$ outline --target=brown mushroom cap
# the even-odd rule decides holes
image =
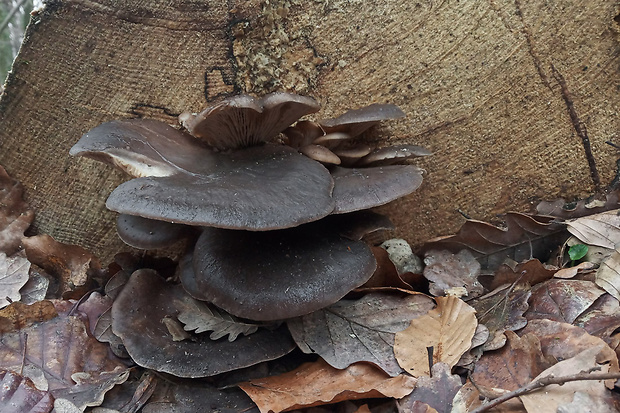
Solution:
[[[433,154],[430,151],[423,147],[414,145],[406,145],[397,145],[378,149],[361,158],[356,165],[363,166],[382,166],[389,165],[415,157],[426,156]]]
[[[209,340],[208,334],[196,335],[193,340],[174,341],[162,320],[166,317],[176,317],[193,299],[187,295],[181,286],[167,283],[154,270],[142,270],[135,271],[112,305],[112,328],[114,333],[120,337],[133,360],[140,366],[181,377],[193,378],[209,376],[250,366],[261,362],[278,358],[292,351],[295,346],[285,326],[272,331],[260,328],[256,333],[238,338],[231,343],[227,339]]]
[[[376,269],[376,261],[368,246],[363,242],[349,240],[339,235],[340,228],[318,222],[286,230],[263,232],[233,231],[206,227],[198,240],[194,252],[194,274],[181,273],[181,282],[193,298],[210,302],[239,317],[262,321],[283,319],[307,314],[336,302],[350,291],[368,280]]]
[[[327,148],[323,146],[319,145],[307,145],[300,148],[299,152],[308,157],[314,160],[325,164],[329,164],[338,165],[341,163],[340,158]]]
[[[147,177],[134,179],[118,186],[107,199],[106,207],[122,214],[137,215],[147,218],[191,225],[262,231],[292,227],[319,219],[332,212],[334,204],[330,194],[334,184],[328,170],[319,163],[304,156],[288,146],[268,144],[214,155],[215,163],[193,165],[193,169],[167,177]]]
[[[384,120],[401,118],[405,117],[405,113],[397,106],[392,104],[373,104],[356,110],[349,110],[342,115],[336,118],[327,119],[319,121],[320,126],[328,133],[339,132],[346,133],[353,137],[359,135],[372,126]]]
[[[267,95],[260,99],[245,95],[234,96],[208,108],[196,115],[184,113],[179,118],[185,128],[194,136],[203,140],[212,146],[221,150],[250,146],[270,141],[302,116],[316,112],[320,109],[320,105],[312,98],[288,93],[278,92]]]
[[[294,126],[287,128],[283,132],[287,139],[287,144],[293,148],[298,149],[303,146],[311,144],[316,139],[324,134],[323,130],[317,123],[312,121],[303,120],[297,122]]]
[[[132,215],[120,214],[117,218],[117,232],[122,241],[132,247],[140,249],[155,249],[167,247],[182,239],[191,233],[191,228],[185,225],[175,224],[163,221],[149,219]]]
[[[334,179],[334,189],[332,195],[335,201],[336,205],[333,214],[345,213],[367,209],[382,205],[409,194],[416,190],[422,182],[422,173],[420,169],[412,165],[392,165],[381,167],[359,168],[345,168],[336,166],[331,168],[331,172]]]
[[[106,122],[86,132],[71,149],[70,154],[76,156],[85,156],[112,165],[134,177],[157,176],[169,176],[193,165],[213,162],[212,158],[213,152],[198,140],[164,123],[155,120],[141,119],[127,120]]]

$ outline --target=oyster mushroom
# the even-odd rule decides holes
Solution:
[[[130,246],[140,249],[155,249],[167,247],[186,237],[192,233],[192,228],[185,225],[175,224],[163,221],[149,219],[131,215],[121,214],[117,218],[117,233],[123,242]]]
[[[326,133],[331,133],[338,132],[347,134],[353,137],[358,136],[369,128],[384,120],[403,118],[405,114],[398,106],[391,104],[373,104],[356,110],[350,110],[338,117],[330,119],[320,120],[318,123]]]
[[[353,289],[361,285],[371,277],[376,267],[376,261],[369,247],[364,242],[351,240],[339,235],[344,229],[330,220],[326,222],[321,221],[290,229],[266,232],[233,231],[206,227],[195,245],[193,263],[194,274],[185,270],[181,275],[181,282],[190,295],[199,300],[208,301],[236,316],[261,321],[277,320],[307,314],[336,302]]]

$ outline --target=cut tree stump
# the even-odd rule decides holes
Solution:
[[[86,130],[110,119],[148,117],[175,124],[177,115],[185,110],[197,111],[226,96],[244,91],[260,95],[280,89],[316,97],[324,107],[319,117],[330,117],[370,103],[396,103],[409,115],[405,119],[383,125],[378,132],[392,143],[415,143],[431,149],[435,155],[418,162],[427,172],[423,186],[415,193],[382,209],[397,225],[396,235],[415,243],[457,230],[463,221],[458,209],[480,220],[508,210],[529,211],[538,200],[562,196],[568,199],[587,196],[613,179],[618,151],[604,141],[620,144],[619,7],[615,1],[437,1],[388,0],[381,2],[355,1],[258,1],[178,0],[168,1],[56,0],[34,15],[0,101],[0,164],[27,187],[27,199],[37,211],[33,231],[50,234],[59,241],[80,244],[106,260],[123,248],[114,231],[114,216],[103,205],[111,190],[127,177],[93,160],[69,158],[68,150]]]

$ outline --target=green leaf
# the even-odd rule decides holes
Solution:
[[[579,260],[585,256],[587,254],[588,250],[588,246],[583,244],[575,244],[569,248],[568,253],[570,259],[574,261]]]

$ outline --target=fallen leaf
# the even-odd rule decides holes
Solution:
[[[16,373],[4,370],[0,370],[0,411],[5,412],[34,413],[43,413],[51,411],[53,407],[53,397],[49,392],[38,390],[34,385],[31,380]]]
[[[532,286],[548,280],[552,278],[556,272],[558,268],[544,265],[537,259],[532,259],[518,263],[512,267],[506,264],[502,264],[495,273],[489,286],[489,290],[493,290],[503,285],[516,283],[519,284],[525,284]]]
[[[552,221],[554,217],[534,216],[518,213],[507,213],[505,216],[506,228],[501,228],[482,221],[468,220],[455,235],[437,238],[426,243],[423,247],[424,251],[435,249],[446,249],[453,252],[457,252],[463,249],[469,249],[480,263],[483,274],[491,274],[508,258],[518,262],[533,258],[537,258],[542,262],[546,261],[552,251],[557,245],[561,245],[568,237],[564,224]]]
[[[203,335],[195,335],[193,340],[174,341],[161,320],[167,316],[173,317],[188,307],[193,300],[180,285],[168,283],[153,270],[139,270],[134,272],[125,286],[115,300],[112,307],[112,331],[121,338],[127,351],[133,360],[140,366],[181,377],[195,378],[209,376],[253,365],[263,361],[275,359],[292,351],[295,346],[285,326],[272,330],[262,329],[251,335],[241,337],[233,342],[223,340],[213,341]]]
[[[554,278],[564,279],[568,279],[573,278],[579,274],[583,274],[596,268],[596,265],[592,262],[587,261],[579,263],[575,266],[571,267],[563,268],[554,273]]]
[[[582,391],[576,391],[571,402],[563,405],[559,405],[557,409],[557,413],[581,413],[585,412],[608,413],[617,413],[618,409],[608,397],[603,398],[591,396],[589,393]]]
[[[238,385],[256,404],[262,413],[267,413],[271,411],[278,412],[335,403],[345,400],[351,400],[388,397],[401,398],[410,393],[415,387],[416,379],[406,375],[391,377],[372,365],[362,363],[354,364],[343,370],[339,370],[332,367],[320,358],[317,362],[303,364],[293,371],[276,376],[252,380]]]
[[[600,297],[583,313],[573,322],[573,324],[584,329],[591,335],[601,338],[610,344],[611,336],[620,326],[620,302],[609,294],[605,294]]]
[[[30,262],[25,258],[19,255],[9,257],[4,253],[0,251],[0,308],[4,308],[14,301],[19,301],[21,298],[19,291],[28,282],[29,274]]]
[[[385,287],[394,287],[408,290],[412,290],[412,286],[405,281],[399,274],[394,263],[390,260],[388,252],[384,248],[378,247],[370,247],[373,253],[377,262],[377,268],[370,279],[357,289],[366,289]]]
[[[480,264],[468,249],[460,251],[456,254],[444,250],[440,251],[432,250],[425,254],[424,262],[426,265],[423,271],[423,276],[431,282],[429,288],[430,293],[435,296],[441,296],[446,294],[446,290],[457,287],[464,287],[467,292],[466,296],[469,300],[482,294],[483,289],[482,285],[477,281],[480,274]]]
[[[47,294],[49,284],[49,280],[44,271],[37,266],[30,265],[29,278],[25,285],[19,290],[21,297],[20,301],[25,304],[32,304],[36,302],[44,300]]]
[[[187,307],[179,313],[177,318],[181,323],[185,324],[184,329],[187,331],[193,331],[198,334],[207,331],[213,331],[209,336],[211,340],[217,340],[227,335],[230,342],[234,341],[240,334],[247,335],[251,334],[257,331],[260,325],[255,323],[244,322],[222,310],[215,307],[207,303],[194,300],[188,303]]]
[[[416,387],[410,395],[406,396],[400,401],[400,405],[408,412],[415,411],[414,403],[422,403],[426,404],[439,413],[450,413],[452,409],[452,402],[457,393],[462,386],[460,376],[451,374],[451,367],[444,363],[433,364],[431,377],[423,376],[419,377]]]
[[[529,308],[524,315],[528,320],[539,319],[545,319],[563,322],[571,324],[599,298],[605,292],[600,289],[591,281],[554,279],[541,284],[536,285],[532,290],[532,294],[529,300]]]
[[[87,333],[87,326],[81,316],[69,316],[66,307],[70,308],[73,304],[66,302],[58,303],[64,314],[48,320],[35,323],[16,331],[0,335],[0,363],[4,368],[16,371],[23,370],[23,374],[31,379],[39,389],[53,392],[75,386],[75,382],[71,378],[74,373],[83,372],[98,375],[106,371],[112,371],[117,367],[124,367],[120,360],[110,355],[106,345],[100,343]],[[27,310],[30,306],[24,306]]]
[[[479,359],[483,352],[482,346],[486,343],[488,339],[490,334],[488,328],[482,324],[478,324],[469,350],[461,357],[455,366],[462,367],[466,369],[473,370],[475,362]]]
[[[559,406],[570,403],[576,392],[584,392],[597,399],[603,400],[610,397],[603,381],[585,380],[568,382],[561,385],[554,384],[546,386],[542,391],[528,393],[521,396],[520,397],[528,413],[556,413]],[[602,351],[602,346],[597,346],[583,350],[572,358],[562,361],[550,367],[538,375],[535,379],[551,376],[557,377],[570,375],[597,368],[601,372],[608,372],[608,366],[597,364],[597,356]]]
[[[56,290],[57,292],[56,297],[60,297],[65,293],[73,290],[77,287],[86,287],[91,285],[95,286],[93,278],[101,269],[101,265],[98,259],[84,248],[78,246],[63,244],[56,241],[48,235],[39,235],[34,237],[24,238],[23,242],[26,252],[29,261],[41,267],[50,274],[56,277],[57,286]]]
[[[620,241],[620,210],[617,209],[566,221],[568,231],[584,243],[614,250]]]
[[[381,293],[371,293],[356,301],[342,300],[326,308],[301,317],[295,318],[287,321],[289,329],[295,341],[303,352],[318,354],[333,367],[342,369],[354,363],[362,361],[373,363],[391,376],[398,376],[402,370],[395,358],[393,349],[395,333],[404,330],[412,320],[425,314],[435,306],[433,300],[426,295],[418,294],[404,296]]]
[[[0,252],[4,253],[9,256],[15,254],[20,248],[21,241],[24,235],[24,231],[29,227],[34,218],[34,212],[28,209],[27,205],[23,200],[23,186],[16,180],[9,177],[5,169],[0,166]]]
[[[472,380],[478,388],[491,389],[515,390],[529,383],[550,365],[544,357],[539,339],[531,333],[520,337],[511,331],[506,331],[507,342],[505,346],[498,350],[485,353],[476,364],[475,369],[471,376]]]
[[[617,249],[612,252],[610,256],[601,263],[595,277],[596,284],[602,288],[618,300],[620,300],[620,249]]]
[[[436,297],[437,307],[426,314],[411,321],[410,326],[404,330],[396,333],[395,337],[394,352],[400,366],[415,377],[430,375],[427,347],[433,347],[433,364],[443,362],[453,367],[464,353],[471,347],[472,339],[476,330],[477,322],[474,309],[461,300],[455,297]]]
[[[15,302],[0,311],[0,334],[11,332],[25,328],[35,323],[49,320],[58,316],[55,306],[52,302],[46,300],[27,305],[20,302]]]
[[[500,348],[504,345],[505,339],[504,332],[508,330],[514,331],[524,327],[527,323],[526,319],[523,315],[528,308],[528,300],[531,294],[528,286],[516,284],[516,285],[503,286],[475,300],[472,304],[477,313],[478,321],[489,329],[490,335],[489,339],[484,346],[484,350],[492,350]]]
[[[614,351],[600,338],[591,335],[581,328],[564,323],[543,319],[530,321],[526,327],[518,333],[522,336],[529,333],[536,335],[540,340],[542,352],[548,360],[549,357],[559,360],[565,360],[575,356],[584,350],[595,347],[600,349],[597,358],[597,362],[602,363],[608,362],[610,366],[609,372],[618,372],[618,358]],[[613,387],[613,379],[607,383]]]
[[[74,373],[71,377],[76,383],[76,385],[55,391],[54,394],[56,400],[64,399],[70,402],[83,412],[86,407],[98,406],[102,404],[105,394],[116,385],[125,382],[129,376],[129,372],[126,368],[118,367],[114,372],[104,372],[88,373],[82,372]]]
[[[99,341],[103,343],[109,343],[112,351],[117,357],[124,358],[129,358],[129,354],[126,351],[121,339],[112,332],[112,320],[111,311],[113,299],[107,295],[103,296],[97,292],[93,292],[79,307],[81,311],[87,314],[91,334]]]

